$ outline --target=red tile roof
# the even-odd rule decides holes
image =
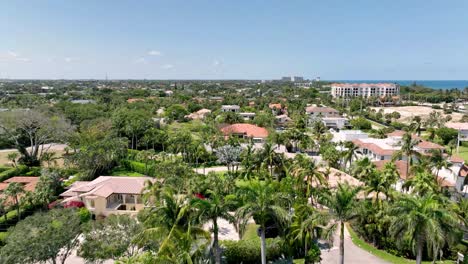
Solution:
[[[221,127],[221,131],[224,135],[237,134],[242,134],[248,137],[260,138],[264,138],[268,137],[269,133],[267,129],[250,124],[246,124],[240,123],[238,124],[234,124],[226,126],[222,128]]]
[[[449,161],[453,162],[454,163],[464,163],[464,159],[461,157],[456,155],[452,155],[449,159]]]
[[[460,170],[459,172],[459,176],[461,177],[465,177],[468,176],[468,167],[467,165],[463,165]]]
[[[438,144],[427,141],[424,141],[424,140],[420,142],[417,146],[418,148],[427,149],[443,149],[441,150],[445,149],[444,147]]]
[[[340,112],[335,109],[328,107],[327,107],[309,106],[305,109],[307,113],[316,113],[314,112],[323,113],[332,113],[337,114]]]
[[[35,177],[27,176],[29,177],[23,176],[15,176],[17,177],[13,177],[2,182],[8,184],[14,182],[24,184],[24,190],[27,191],[34,191],[38,181],[39,181],[39,177]]]
[[[282,109],[282,104],[280,103],[270,103],[269,106],[270,109],[274,109],[274,108],[278,109]]]
[[[387,133],[387,136],[390,137],[404,137],[402,136],[408,132],[401,130],[396,130],[390,133]],[[414,134],[412,134],[412,138],[415,139],[419,139],[421,138]]]
[[[408,178],[407,171],[407,162],[402,160],[398,160],[393,162],[394,163],[401,179],[405,180]],[[386,163],[391,162],[393,161],[390,160],[380,160],[382,161],[377,161],[373,162],[378,170],[383,170],[384,167]]]
[[[362,141],[358,139],[356,139],[352,140],[352,142],[359,147],[368,149],[369,150],[376,154],[381,155],[387,156],[392,155],[395,151],[391,149],[384,149],[373,143],[369,143],[363,142]]]

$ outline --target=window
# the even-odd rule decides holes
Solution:
[[[94,199],[89,199],[88,202],[88,206],[92,209],[96,208],[95,207],[95,203]]]

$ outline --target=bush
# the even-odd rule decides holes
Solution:
[[[258,239],[247,239],[249,240],[230,241],[222,241],[222,245],[224,249],[223,255],[226,259],[226,263],[231,264],[237,263],[250,264],[255,264],[260,263],[261,259],[260,240]],[[279,258],[285,254],[282,240],[278,238],[272,239],[267,239],[267,260],[275,260]]]
[[[458,131],[454,129],[445,127],[443,127],[436,130],[435,133],[442,141],[444,145],[446,145],[452,140],[453,140],[457,139],[458,135]]]
[[[357,118],[350,121],[352,122],[350,122],[354,129],[366,130],[370,130],[372,127],[372,125],[370,121],[364,118],[360,117]]]
[[[147,167],[144,163],[135,161],[128,160],[124,160],[123,163],[124,167],[128,170],[136,172],[144,175],[153,176],[155,175],[155,169],[154,165],[152,165],[148,164]]]
[[[0,232],[0,246],[4,246],[5,245],[5,241],[8,235],[8,232]]]
[[[6,170],[0,173],[0,182],[2,182],[12,177],[17,176],[24,175],[30,171],[30,170],[27,166],[21,165],[20,166]]]
[[[78,210],[78,214],[80,218],[81,223],[85,223],[91,220],[92,216],[90,211],[87,208],[83,207]]]

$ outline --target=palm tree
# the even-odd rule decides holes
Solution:
[[[10,198],[14,200],[17,210],[18,222],[20,219],[20,203],[19,196],[25,192],[24,187],[23,185],[17,182],[11,182],[7,187],[4,192],[5,196]]]
[[[221,251],[219,246],[218,231],[219,233],[218,223],[218,219],[224,219],[230,222],[234,222],[234,217],[229,214],[229,209],[233,203],[225,199],[220,193],[209,190],[207,193],[208,199],[201,199],[197,198],[193,199],[191,203],[198,209],[198,217],[201,217],[200,222],[212,221],[213,243],[213,248],[215,260],[216,264],[221,264]]]
[[[317,165],[314,160],[311,159],[304,155],[300,154],[295,156],[292,166],[291,171],[292,176],[296,179],[297,186],[304,187],[304,182],[306,185],[306,195],[310,195],[312,185],[318,186],[325,185],[326,181],[324,174],[319,171]]]
[[[354,163],[354,168],[352,172],[353,176],[359,179],[364,179],[369,175],[370,175],[374,172],[376,168],[375,164],[371,162],[371,161],[368,157],[364,157],[364,158],[359,160]]]
[[[421,135],[422,121],[422,120],[420,116],[414,116],[411,121],[412,123],[410,125],[410,130],[417,133],[418,137],[419,136]]]
[[[402,243],[409,238],[414,247],[416,258],[416,264],[422,263],[423,249],[425,243],[430,251],[432,250],[434,257],[434,262],[439,250],[451,237],[457,225],[456,217],[452,211],[448,210],[447,205],[439,200],[442,199],[433,193],[422,197],[406,195],[402,196],[394,205],[390,210],[390,214],[394,217],[390,227],[390,233]]]
[[[417,172],[414,176],[410,178],[403,184],[403,188],[407,190],[411,190],[412,195],[413,194],[417,194],[421,196],[429,194],[438,192],[438,183],[436,179],[432,174],[431,172]]]
[[[331,193],[323,194],[323,202],[329,209],[330,214],[340,226],[340,262],[338,263],[344,264],[344,223],[356,217],[357,215],[356,202],[357,204],[357,195],[361,189],[358,187],[352,187],[346,183],[339,183],[336,190]]]
[[[15,168],[17,165],[17,160],[19,156],[19,153],[17,152],[12,152],[7,155],[7,158],[13,165]]]
[[[442,151],[439,149],[432,149],[431,152],[430,160],[432,167],[436,169],[436,177],[438,178],[440,170],[444,168],[448,168],[452,166],[452,165],[443,155]]]
[[[299,204],[295,210],[295,213],[293,217],[293,222],[291,225],[291,233],[295,240],[304,241],[304,252],[306,257],[309,249],[309,241],[313,241],[314,244],[319,237],[319,232],[324,230],[326,234],[325,236],[326,238],[329,233],[325,226],[329,219],[328,214],[319,211],[311,205],[305,204]],[[308,262],[307,256],[304,263],[307,264]]]
[[[150,213],[144,220],[144,224],[147,228],[137,236],[137,241],[141,243],[155,243],[160,244],[155,256],[159,260],[171,260],[180,263],[191,263],[191,260],[187,262],[187,257],[193,255],[193,249],[196,248],[198,253],[199,247],[205,244],[201,239],[210,240],[205,231],[197,225],[194,211],[190,204],[186,195],[178,193],[175,193],[173,189],[167,187],[160,191],[154,206],[149,209]],[[184,261],[180,262],[174,260],[179,260],[182,256]]]
[[[237,183],[239,189],[239,195],[243,202],[243,205],[236,212],[236,217],[239,223],[239,228],[242,234],[248,221],[253,218],[260,227],[261,249],[261,263],[266,264],[266,234],[267,222],[272,219],[281,224],[288,222],[290,217],[287,211],[284,207],[284,195],[280,192],[277,191],[278,187],[276,182],[266,181],[262,181],[256,179],[248,181]]]
[[[415,146],[418,145],[419,141],[412,138],[411,132],[408,132],[403,135],[401,143],[401,149],[396,152],[395,153],[393,159],[399,158],[406,157],[407,161],[406,175],[409,175],[409,169],[410,167],[413,163],[413,156],[419,157],[420,153],[416,151],[415,150]]]
[[[346,149],[343,154],[344,162],[344,166],[346,169],[346,164],[349,163],[349,167],[351,167],[353,159],[353,158],[357,157],[356,151],[360,148],[352,142],[350,141],[348,141],[344,143],[344,146]]]
[[[384,168],[381,173],[375,170],[366,177],[366,188],[365,186],[366,195],[373,194],[374,202],[379,205],[381,204],[376,202],[381,200],[379,198],[380,193],[385,194],[387,200],[389,195],[389,194],[392,189],[391,186],[396,183],[399,177],[396,168],[395,164],[389,162],[384,165]]]

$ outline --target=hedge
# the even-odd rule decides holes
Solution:
[[[30,167],[32,168],[22,165],[4,171],[0,173],[0,182],[2,182],[12,177],[17,176],[39,176],[40,174],[40,167]]]
[[[122,163],[126,169],[145,175],[152,176],[156,175],[155,174],[155,167],[154,165],[150,165],[146,166],[144,163],[135,161],[128,160],[124,160]]]
[[[256,264],[261,262],[261,258],[260,239],[249,239],[247,240],[232,241],[230,240],[222,241],[221,244],[223,248],[223,255],[226,261],[226,263],[231,264],[239,263],[248,264]],[[278,259],[284,255],[286,255],[286,252],[283,252],[283,241],[279,238],[275,238],[266,240],[267,246],[267,260],[274,260]]]

